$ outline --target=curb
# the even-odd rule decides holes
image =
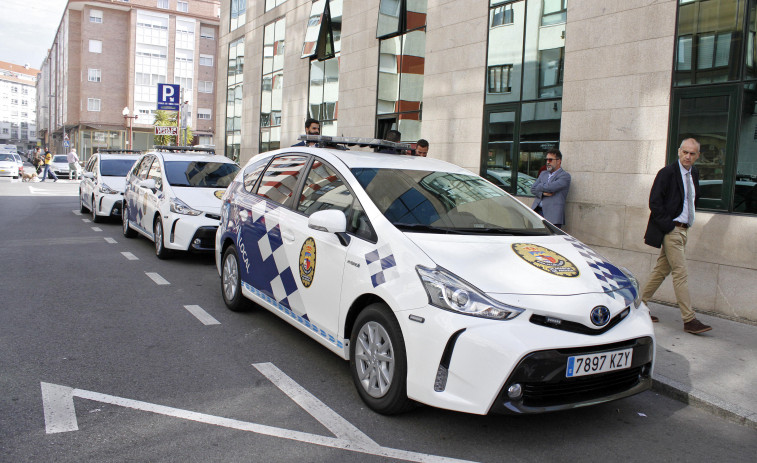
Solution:
[[[723,418],[729,421],[757,430],[757,413],[745,409],[737,405],[728,402],[705,392],[696,389],[661,375],[654,374],[653,381],[652,390],[682,402],[705,410],[715,415]]]

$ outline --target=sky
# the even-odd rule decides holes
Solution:
[[[1,5],[0,24],[0,61],[21,65],[28,64],[33,68],[39,69],[47,54],[47,50],[52,44],[68,0],[0,0]]]

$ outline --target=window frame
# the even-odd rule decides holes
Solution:
[[[101,110],[101,99],[99,98],[89,98],[88,96],[87,101],[87,111],[90,112],[100,112]],[[95,107],[96,105],[96,109],[91,109]]]
[[[97,68],[88,68],[88,82],[99,83],[101,82],[102,78],[101,73],[101,69]]]
[[[102,48],[103,42],[102,40],[94,39],[89,39],[88,46],[88,50],[90,53],[94,53],[101,54],[102,52]],[[97,50],[97,51],[93,50],[93,48]]]

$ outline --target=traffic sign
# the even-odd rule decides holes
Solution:
[[[65,148],[69,148],[70,146],[70,141],[68,139],[64,139],[64,142],[63,143]]]
[[[156,126],[154,127],[155,131],[155,135],[163,136],[164,135],[173,136],[177,136],[178,134],[178,127],[174,126]]]
[[[158,97],[157,106],[158,110],[163,110],[178,111],[180,102],[180,84],[168,84],[158,83]]]

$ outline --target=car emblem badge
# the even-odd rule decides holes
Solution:
[[[309,236],[305,241],[301,248],[299,260],[299,272],[301,281],[305,288],[310,287],[314,278],[316,263],[316,245],[313,238]]]
[[[592,309],[590,316],[591,320],[593,324],[600,327],[605,325],[609,322],[610,318],[610,312],[608,308],[604,306],[597,306]]]
[[[516,243],[512,245],[513,251],[524,260],[533,266],[553,275],[563,277],[576,277],[580,274],[578,268],[568,259],[557,253],[541,246],[525,243]]]

